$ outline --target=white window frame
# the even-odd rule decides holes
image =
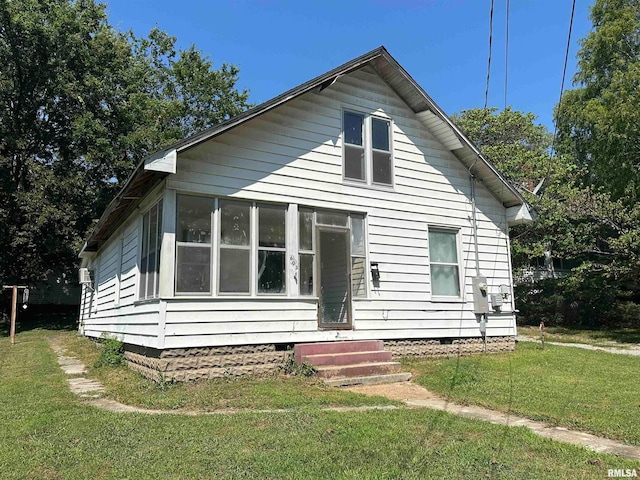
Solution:
[[[296,222],[297,221],[299,226],[299,218],[301,210],[309,211],[310,209],[312,219],[311,230],[312,248],[309,250],[302,249],[300,246],[300,230],[298,227],[296,241],[298,249],[298,256],[297,260],[298,264],[298,270],[301,271],[301,264],[300,259],[302,255],[312,255],[312,261],[313,283],[312,292],[308,294],[300,292],[301,278],[298,278],[297,287],[297,295],[302,298],[317,298],[318,295],[316,290],[317,286],[317,273],[316,260],[317,256],[316,247],[316,210],[312,207],[298,205]]]
[[[465,284],[465,273],[462,260],[463,256],[462,245],[461,228],[441,225],[428,225],[428,233],[427,244],[429,245],[428,260],[431,300],[435,302],[464,302],[465,294],[464,290]],[[433,294],[433,276],[431,270],[431,265],[445,265],[450,266],[455,265],[458,270],[458,284],[459,296],[436,295]],[[438,262],[433,262],[430,249],[431,233],[432,231],[444,232],[454,234],[456,242],[457,264]]]
[[[342,175],[344,183],[352,183],[356,185],[365,185],[385,189],[395,189],[395,180],[393,126],[393,121],[389,118],[379,115],[368,113],[354,109],[343,107],[341,113],[341,122],[342,126],[341,131],[342,155]],[[345,113],[349,113],[363,117],[363,139],[364,159],[364,179],[351,178],[346,176],[346,150],[347,146],[345,132]],[[374,151],[389,153],[390,157],[390,171],[391,183],[373,182],[373,135],[372,120],[374,119],[388,123],[389,127],[389,151],[377,150]]]
[[[289,206],[286,204],[272,204],[264,202],[254,202],[252,207],[255,211],[255,228],[252,228],[255,238],[255,265],[254,267],[256,272],[254,281],[255,292],[259,297],[270,296],[287,296],[289,291],[288,278],[287,241],[287,237],[289,230]],[[261,251],[270,252],[280,252],[284,253],[284,269],[283,274],[285,285],[284,291],[279,293],[259,292],[259,256]],[[259,233],[260,223],[259,215],[260,207],[269,205],[284,210],[284,220],[285,224],[284,239],[284,247],[261,247],[259,243]]]
[[[213,272],[216,277],[216,295],[220,297],[238,296],[245,297],[254,297],[257,291],[257,252],[256,219],[255,202],[247,200],[230,197],[219,197],[216,202],[215,207],[215,214],[217,218],[216,225],[217,228],[215,232],[217,247],[216,262],[213,268]],[[228,201],[232,202],[243,203],[249,206],[249,226],[250,230],[249,239],[249,245],[227,245],[223,246],[220,238],[221,232],[221,208],[220,201]],[[223,250],[240,250],[249,251],[249,285],[248,292],[224,292],[220,290],[221,284],[220,273],[220,259]]]
[[[318,212],[336,213],[346,215],[346,224],[343,228],[351,229],[352,215],[363,216],[364,254],[353,254],[350,258],[358,257],[364,258],[365,270],[365,296],[353,296],[353,300],[365,300],[370,298],[370,283],[368,241],[368,217],[366,212],[342,211],[319,208],[308,205],[265,202],[241,199],[233,197],[216,197],[188,192],[177,192],[177,195],[192,196],[211,199],[213,207],[211,214],[211,245],[188,243],[192,248],[212,248],[210,292],[178,292],[177,287],[174,296],[179,297],[191,296],[221,298],[237,297],[248,298],[276,298],[291,297],[305,299],[313,299],[318,297],[317,290],[318,269],[316,237],[317,217]],[[249,246],[231,246],[222,247],[220,242],[221,214],[220,203],[224,200],[246,203],[250,210],[250,239]],[[220,256],[225,248],[246,250],[250,251],[249,268],[249,292],[220,292]],[[285,253],[285,291],[280,293],[258,293],[258,259],[259,251],[279,251]],[[285,210],[285,248],[277,247],[259,247],[259,209],[261,205],[272,205]],[[290,281],[293,267],[297,268],[300,255],[313,255],[313,266],[314,284],[312,294],[307,295],[300,292],[300,279],[296,282]],[[298,218],[300,210],[310,210],[312,214],[312,250],[303,250],[299,248],[299,240]],[[176,234],[175,249],[176,258],[173,282],[177,286],[178,263],[177,263],[178,247],[186,243],[179,242]],[[176,226],[178,223],[178,209],[176,205]],[[295,240],[287,240],[292,234],[296,236]],[[296,261],[292,268],[292,259]],[[295,211],[295,216],[290,213]]]
[[[349,212],[348,217],[348,224],[350,237],[353,230],[352,221],[354,214],[362,218],[363,250],[365,251],[361,254],[356,254],[350,249],[350,259],[351,283],[352,299],[360,300],[369,298],[370,272],[370,266],[367,260],[368,258],[367,214],[356,212]],[[364,263],[364,295],[356,295],[353,286],[353,262],[354,258],[362,258]],[[350,239],[350,245],[351,243],[351,237]]]
[[[175,249],[175,269],[173,283],[174,281],[174,291],[176,296],[210,296],[214,290],[214,277],[212,276],[214,272],[214,246],[215,242],[213,229],[214,225],[213,218],[213,212],[210,212],[210,243],[191,242],[179,241],[179,232],[177,231],[179,226],[179,197],[192,196],[203,198],[207,198],[211,201],[214,213],[217,207],[217,203],[216,199],[204,195],[200,195],[177,193],[175,200],[175,226],[176,230]],[[210,266],[209,291],[205,292],[200,292],[178,291],[178,258],[180,247],[189,248],[194,248],[209,249]]]
[[[164,215],[164,210],[163,199],[158,199],[141,214],[139,227],[140,235],[140,244],[138,270],[137,297],[139,301],[158,299],[160,296],[160,262],[162,238],[162,219]],[[142,296],[142,282],[143,278],[142,269],[142,265],[145,242],[149,242],[151,235],[151,227],[145,240],[144,235],[144,217],[149,214],[149,222],[150,224],[151,212],[155,208],[157,214],[159,211],[162,215],[157,215],[156,222],[156,265],[154,281],[154,287],[152,295],[149,295],[147,287],[149,282],[145,276],[145,294]],[[161,238],[158,246],[158,236]],[[162,211],[159,210],[162,205]]]

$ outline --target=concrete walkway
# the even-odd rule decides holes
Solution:
[[[491,423],[509,426],[524,426],[543,437],[585,447],[594,451],[640,460],[640,447],[631,446],[582,432],[573,431],[560,427],[550,427],[535,421],[476,406],[465,406],[448,401],[437,396],[418,385],[408,382],[400,382],[392,384],[347,387],[346,390],[367,395],[379,395],[403,402],[409,408],[428,408],[439,410],[469,418],[480,419]],[[147,409],[126,405],[103,397],[104,386],[94,380],[85,378],[86,368],[77,358],[66,356],[64,349],[54,338],[49,338],[49,342],[57,357],[58,363],[67,376],[70,390],[84,399],[88,405],[114,412],[126,412],[156,415],[161,414],[188,415],[188,416],[233,414],[245,412],[258,413],[284,413],[288,411],[283,409],[261,410],[245,410],[227,409],[211,411],[172,411]],[[325,411],[352,412],[376,410],[392,410],[404,407],[388,406],[364,406],[362,407],[333,407],[321,409]]]
[[[508,426],[524,426],[543,437],[585,447],[596,452],[605,453],[633,459],[640,459],[640,447],[627,445],[608,439],[582,432],[570,430],[562,427],[554,427],[548,426],[543,423],[477,406],[458,404],[439,397],[420,386],[409,382],[395,384],[349,387],[349,391],[370,395],[381,395],[391,399],[402,401],[409,407],[424,407],[459,415],[463,417],[483,420],[491,423]]]
[[[603,347],[577,343],[571,343],[547,341],[545,339],[545,344],[558,346],[578,348],[582,349],[598,351],[603,351],[609,353],[634,356],[640,356],[640,345],[632,344],[631,346],[624,344],[618,344],[620,348],[612,347]],[[518,335],[517,340],[520,341],[541,343],[540,338]]]

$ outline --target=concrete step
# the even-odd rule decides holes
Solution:
[[[382,375],[400,372],[401,366],[399,362],[371,362],[349,365],[326,365],[317,367],[318,371],[317,374],[319,378],[331,378],[354,377],[358,377],[376,375]]]
[[[302,357],[310,355],[338,353],[356,352],[375,351],[379,351],[383,350],[383,340],[366,340],[364,341],[352,341],[332,342],[310,343],[296,344],[294,348],[295,359],[297,363],[302,363]]]
[[[386,384],[409,381],[411,377],[411,373],[395,373],[391,374],[376,375],[340,378],[332,378],[323,380],[324,383],[329,386],[338,387],[360,385],[371,385]]]
[[[315,366],[332,365],[348,365],[374,362],[390,362],[392,359],[392,353],[388,351],[380,350],[378,351],[372,351],[333,353],[306,355],[302,355],[302,362],[306,361]]]

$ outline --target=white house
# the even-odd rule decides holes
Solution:
[[[383,340],[391,352],[420,354],[478,350],[482,346],[480,326],[485,320],[488,349],[512,348],[516,333],[508,236],[509,224],[532,220],[525,201],[382,46],[254,108],[152,155],[139,165],[102,216],[80,254],[83,268],[89,268],[91,283],[84,284],[80,314],[80,332],[87,336],[115,335],[126,344],[131,365],[147,374],[160,370],[180,380],[266,369],[280,361],[287,346],[302,343],[353,340]],[[486,295],[495,305],[485,317],[474,312],[474,276],[486,277]]]

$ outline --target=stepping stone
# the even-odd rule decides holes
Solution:
[[[82,378],[72,378],[68,380],[69,386],[71,391],[76,394],[85,394],[89,392],[100,392],[104,391],[104,386],[98,382],[90,379]]]

